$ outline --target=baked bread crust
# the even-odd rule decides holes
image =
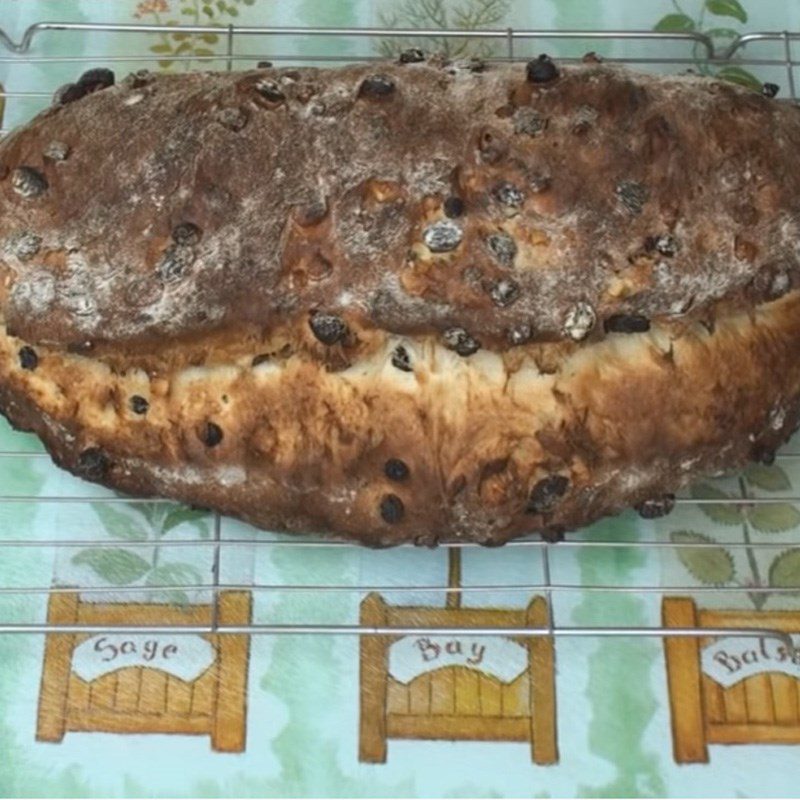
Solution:
[[[69,94],[0,144],[0,308],[0,405],[13,424],[37,432],[59,464],[84,477],[136,494],[154,494],[215,508],[269,529],[323,533],[377,545],[461,540],[497,544],[535,530],[550,537],[626,507],[667,496],[699,474],[740,466],[751,458],[768,458],[798,423],[800,390],[798,261],[800,233],[800,171],[790,169],[800,144],[798,110],[734,86],[694,77],[660,78],[598,65],[558,69],[545,59],[522,66],[450,65],[434,59],[424,63],[163,76],[136,74],[118,85]],[[655,514],[670,504],[652,502],[642,512]]]

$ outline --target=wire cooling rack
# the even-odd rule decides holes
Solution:
[[[797,589],[753,586],[697,586],[658,581],[620,585],[590,584],[577,580],[553,580],[553,555],[576,551],[632,549],[646,554],[674,550],[675,544],[656,535],[635,540],[584,538],[578,533],[555,545],[533,538],[513,541],[490,557],[520,553],[536,553],[539,577],[531,582],[461,584],[461,554],[481,550],[473,544],[444,544],[435,558],[446,552],[448,580],[436,586],[417,582],[376,584],[230,582],[222,579],[221,568],[225,553],[237,548],[292,550],[302,559],[304,551],[362,551],[349,544],[316,538],[280,537],[250,530],[246,535],[223,536],[226,519],[213,513],[207,541],[168,535],[158,540],[159,547],[211,550],[210,581],[146,586],[46,585],[0,585],[0,597],[49,596],[75,591],[88,598],[105,593],[121,598],[131,594],[197,591],[217,598],[222,591],[239,589],[271,595],[313,595],[320,598],[342,593],[360,598],[373,591],[400,597],[432,596],[450,608],[459,608],[463,599],[492,594],[542,595],[547,599],[548,621],[539,627],[402,627],[313,622],[226,624],[219,620],[216,602],[208,624],[89,625],[8,621],[0,611],[0,633],[144,633],[344,635],[357,636],[420,634],[541,637],[683,637],[746,636],[776,639],[795,650],[789,634],[771,627],[681,627],[613,625],[579,627],[556,622],[559,598],[575,593],[604,595],[631,594],[659,600],[666,595],[695,595],[704,598],[742,594],[798,595]],[[223,35],[224,51],[213,55],[169,54],[169,60],[202,68],[224,65],[227,70],[251,67],[265,58],[277,63],[316,63],[378,59],[362,45],[385,40],[481,40],[495,43],[497,52],[486,61],[524,60],[537,51],[565,43],[582,44],[588,49],[637,44],[643,54],[601,55],[607,61],[669,71],[736,65],[751,67],[785,84],[784,102],[797,102],[793,46],[800,32],[761,32],[742,35],[721,51],[702,33],[601,30],[570,31],[497,29],[475,30],[221,26],[181,25],[180,33]],[[146,50],[147,36],[174,33],[175,27],[141,24],[39,22],[27,28],[18,42],[0,27],[0,62],[33,70],[45,65],[78,63],[151,66],[162,57]],[[129,33],[139,42],[130,52],[87,54],[47,48],[51,32],[59,32],[77,44],[77,36]],[[84,492],[18,496],[0,487],[0,511],[14,503],[68,505],[168,502],[106,495],[87,497]],[[43,554],[85,547],[117,547],[117,542],[92,537],[67,535],[48,539],[0,538],[0,560],[11,548],[31,548]],[[284,42],[292,37],[306,37],[313,42],[328,40],[358,42],[362,52],[354,56],[304,49],[303,55],[268,45],[265,52],[240,52],[252,42]],[[10,112],[15,104],[25,103],[20,122],[48,103],[56,84],[17,91],[12,84],[0,93]],[[749,497],[727,501],[733,506],[800,503],[798,494],[776,497]],[[24,449],[0,451],[0,468],[22,460],[49,459],[46,453]],[[772,542],[724,542],[726,549],[753,552],[779,546]],[[800,448],[789,446],[776,456],[778,464],[800,461]],[[677,498],[677,507],[721,503],[716,499]],[[685,550],[719,548],[714,542],[694,541],[680,545]],[[153,548],[153,541],[127,538],[125,548]],[[393,559],[398,550],[381,553],[380,558]],[[761,56],[750,55],[755,47],[768,50]],[[780,548],[793,546],[783,538]]]

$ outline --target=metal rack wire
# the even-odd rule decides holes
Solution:
[[[495,592],[543,595],[548,600],[549,622],[543,627],[494,628],[391,627],[350,624],[291,623],[255,623],[242,626],[220,624],[215,603],[209,625],[72,625],[7,621],[0,610],[0,634],[84,633],[269,634],[370,636],[379,635],[427,634],[485,636],[509,635],[527,637],[684,637],[747,636],[777,639],[794,651],[790,635],[768,627],[712,628],[612,625],[600,627],[563,625],[555,622],[554,601],[571,592],[620,594],[631,593],[657,597],[669,593],[716,595],[741,592],[797,595],[797,589],[636,584],[617,586],[553,581],[550,567],[554,551],[627,548],[653,553],[675,547],[671,542],[655,538],[632,541],[571,538],[554,546],[532,538],[510,542],[504,552],[533,551],[540,555],[540,580],[490,585],[422,585],[415,583],[383,585],[232,583],[221,580],[221,566],[226,550],[243,547],[304,551],[318,549],[332,553],[353,545],[314,538],[223,537],[223,517],[212,515],[212,536],[206,540],[162,537],[158,547],[211,549],[210,581],[197,584],[113,587],[114,594],[180,590],[205,591],[216,597],[224,590],[245,589],[252,592],[325,595],[350,592],[359,598],[374,591],[403,595],[423,593],[448,598]],[[711,39],[697,32],[661,33],[650,31],[561,31],[500,29],[484,30],[421,30],[417,29],[214,26],[184,25],[180,32],[191,34],[224,34],[225,52],[211,56],[170,55],[170,61],[223,62],[228,69],[255,64],[264,54],[239,53],[236,46],[254,36],[348,37],[377,40],[390,37],[481,39],[503,43],[504,52],[488,60],[509,61],[522,58],[521,48],[546,41],[586,41],[596,45],[635,40],[657,46],[669,42],[699,47],[703,63],[720,67],[732,63],[785,71],[788,102],[797,102],[794,68],[800,65],[794,58],[791,44],[800,38],[800,32],[755,32],[741,36],[720,53]],[[175,32],[173,27],[137,24],[39,22],[29,27],[18,42],[0,28],[0,44],[8,53],[0,56],[0,63],[31,66],[52,63],[154,63],[161,57],[145,51],[101,56],[35,52],[41,33],[57,31],[68,35],[112,32],[144,35]],[[42,553],[86,546],[100,548],[116,546],[116,542],[84,537],[39,539],[0,538],[0,555],[12,548],[32,548]],[[15,495],[0,490],[0,509],[13,503],[52,504],[120,503],[119,496]],[[109,591],[108,586],[24,586],[0,586],[0,596],[51,595],[69,591],[89,595]],[[616,57],[608,61],[656,67],[693,68],[698,60],[691,56],[659,57],[650,53],[645,57]],[[273,62],[321,62],[361,60],[372,57],[269,52]],[[15,91],[12,85],[0,94],[8,103],[31,98],[45,104],[56,86],[34,91]],[[22,459],[46,459],[48,454],[23,450],[0,450],[0,463]],[[732,504],[800,503],[800,495],[775,498],[760,497],[732,500]],[[764,43],[780,50],[780,56],[751,58],[747,47]],[[743,543],[725,543],[728,548],[776,548],[774,542]],[[468,552],[478,548],[470,544],[443,544],[444,551]],[[152,540],[126,540],[125,546],[134,549],[154,546]],[[719,504],[719,500],[678,498],[678,505],[712,503]],[[776,457],[782,462],[798,461],[800,453],[787,450]],[[681,547],[700,550],[718,546],[707,542],[688,542]],[[133,504],[152,500],[124,499]]]

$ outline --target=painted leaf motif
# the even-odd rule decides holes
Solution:
[[[116,508],[109,503],[92,503],[91,507],[100,520],[106,532],[112,537],[129,541],[148,539],[147,531],[137,518]]]
[[[198,532],[201,539],[207,539],[211,536],[210,525],[206,521],[202,520],[195,520],[190,523]]]
[[[137,502],[130,503],[129,507],[136,512],[144,517],[149,527],[148,530],[159,530],[163,519],[172,506],[162,502]]]
[[[702,512],[715,522],[726,525],[739,525],[743,520],[743,516],[741,511],[737,506],[729,504],[704,503],[698,506]],[[725,492],[709,484],[700,483],[691,487],[691,496],[695,499],[717,499],[730,501],[735,498]]]
[[[693,31],[695,28],[695,23],[690,17],[685,14],[673,13],[665,16],[654,26],[654,30],[660,32],[682,32]]]
[[[183,523],[192,523],[200,530],[201,528],[207,530],[208,524],[195,524],[198,523],[207,523],[209,516],[207,511],[200,509],[195,509],[187,507],[176,507],[167,514],[161,529],[162,534],[166,533],[179,525]]]
[[[176,562],[168,562],[160,565],[151,571],[145,582],[149,586],[172,586],[200,584],[202,579],[198,571],[192,565]],[[177,605],[185,605],[189,603],[189,597],[186,592],[178,589],[170,589],[159,592],[169,603]]]
[[[778,533],[788,531],[800,525],[800,512],[793,505],[780,503],[759,505],[748,510],[747,515],[753,527],[762,532],[769,533]]]
[[[780,467],[776,465],[751,464],[744,470],[744,475],[748,482],[757,487],[769,491],[779,491],[791,489],[791,484],[785,471]]]
[[[77,565],[86,565],[99,577],[109,584],[119,586],[135,583],[147,573],[151,565],[137,554],[121,548],[88,548],[78,553],[72,558],[72,562]]]
[[[752,73],[740,67],[734,66],[726,66],[718,71],[715,77],[760,91],[763,83],[757,79]]]
[[[715,540],[703,534],[693,531],[675,531],[670,534],[670,539],[676,546],[676,554],[686,568],[694,578],[706,585],[720,585],[728,583],[734,578],[735,572],[733,560],[729,552],[723,546],[696,548],[683,547],[679,545],[694,544],[715,544]]]
[[[175,506],[169,503],[159,502],[153,502],[151,503],[131,503],[131,507],[140,513],[147,521],[152,531],[160,531],[164,521],[169,513]]]
[[[706,0],[706,7],[708,11],[717,16],[733,17],[743,23],[748,22],[748,17],[747,13],[738,0]]]
[[[787,588],[800,587],[800,548],[796,548],[785,551],[776,557],[769,569],[769,582],[770,586],[778,588]]]
[[[164,591],[159,593],[164,599],[168,603],[172,605],[185,606],[189,604],[189,596],[186,592],[179,590],[171,590],[169,591]]]
[[[150,571],[145,582],[149,586],[168,586],[179,585],[200,584],[202,580],[201,576],[197,569],[192,565],[179,562],[168,562],[159,565]]]
[[[211,56],[215,55],[213,51],[207,48],[201,48],[199,47],[194,49],[194,54],[198,56]]]
[[[150,46],[150,49],[152,52],[162,54],[171,53],[172,49],[170,45],[166,43],[161,43]]]

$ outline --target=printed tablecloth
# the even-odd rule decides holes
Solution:
[[[222,519],[217,565],[213,518],[208,513],[160,502],[132,502],[57,470],[33,437],[0,424],[0,625],[93,625],[91,633],[0,633],[0,795],[47,796],[672,796],[794,795],[800,755],[800,665],[784,639],[735,637],[666,640],[657,636],[563,636],[529,639],[505,636],[408,634],[387,638],[328,633],[249,634],[258,625],[545,627],[551,614],[557,629],[677,627],[758,627],[800,634],[800,512],[792,502],[800,484],[800,443],[788,445],[775,464],[697,485],[669,517],[647,522],[630,513],[598,523],[548,551],[551,595],[547,596],[543,547],[370,551],[257,531],[231,519]],[[798,4],[727,0],[637,3],[594,0],[405,0],[389,1],[159,0],[108,3],[2,1],[0,27],[16,42],[34,21],[432,27],[702,30],[722,44],[742,30],[800,30]],[[46,94],[88,67],[122,56],[147,55],[150,69],[185,70],[183,58],[225,54],[226,35],[47,32],[35,36],[28,59],[0,50],[0,82],[9,90],[3,128],[22,123],[48,102]],[[312,55],[352,58],[397,51],[395,39],[286,35],[236,39],[237,67],[284,55],[299,64]],[[589,50],[638,58],[693,54],[685,42],[546,42],[549,52],[566,56]],[[207,626],[215,621],[238,631],[232,634],[132,633],[125,626]],[[441,40],[452,56],[498,54],[504,43]],[[727,78],[787,83],[782,67],[734,68]],[[113,64],[119,75],[144,65],[122,59]],[[538,53],[544,45],[516,42],[517,54]],[[208,588],[216,574],[224,590],[217,598]],[[449,582],[464,587],[461,594],[443,591]]]

